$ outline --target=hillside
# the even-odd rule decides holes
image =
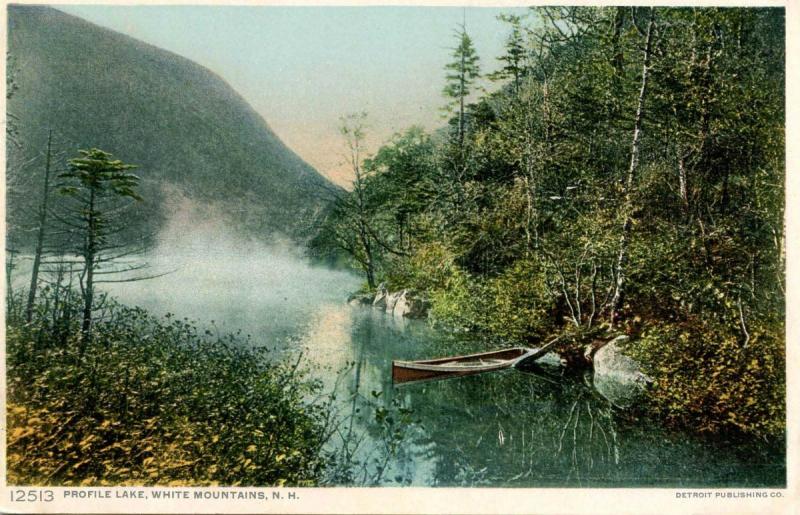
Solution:
[[[24,169],[17,165],[45,149],[48,128],[53,128],[58,149],[71,158],[79,148],[97,147],[112,153],[121,160],[138,165],[145,202],[134,216],[153,229],[158,229],[167,211],[167,191],[184,193],[202,205],[213,205],[230,215],[232,221],[252,234],[264,236],[277,232],[296,237],[306,234],[311,222],[323,204],[321,197],[329,182],[284,145],[263,120],[223,79],[194,62],[121,34],[97,26],[51,8],[35,6],[10,6],[8,11],[10,70],[16,87],[8,104],[17,144],[9,144],[9,225],[12,236],[17,227],[24,227],[30,203],[37,198],[40,181],[35,179],[40,167]]]

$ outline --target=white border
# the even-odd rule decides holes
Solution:
[[[165,502],[150,499],[146,502],[115,498],[123,492],[149,492],[157,488],[47,488],[55,493],[55,501],[50,503],[10,503],[10,489],[5,484],[5,348],[0,349],[0,371],[4,380],[0,384],[0,438],[0,511],[8,513],[286,513],[504,513],[595,513],[599,514],[732,513],[800,513],[797,467],[800,440],[798,430],[798,381],[796,364],[800,362],[796,313],[800,300],[797,263],[798,237],[794,230],[797,226],[800,190],[797,177],[793,172],[797,167],[799,155],[797,130],[800,110],[794,101],[800,70],[800,37],[799,0],[707,1],[652,0],[580,1],[563,2],[534,0],[523,2],[512,0],[478,1],[427,0],[295,1],[188,1],[184,0],[96,1],[40,1],[22,0],[14,3],[39,4],[196,5],[307,5],[329,6],[402,5],[496,7],[539,5],[647,5],[670,6],[786,6],[786,143],[786,207],[787,295],[786,354],[787,368],[787,489],[723,489],[629,488],[625,489],[425,488],[176,488],[172,490],[190,492],[190,498],[195,491],[264,492],[269,501],[176,500]],[[67,490],[110,492],[111,499],[62,499]],[[5,46],[7,37],[6,0],[0,15],[0,36]],[[728,494],[742,494],[760,492],[780,497],[754,498],[726,498]],[[679,498],[684,494],[709,493],[710,499]],[[5,212],[5,190],[1,186],[0,208]],[[5,75],[5,59],[0,59],[0,74]],[[271,499],[274,492],[282,493],[284,500]],[[5,340],[5,323],[0,325],[0,337]],[[0,105],[5,112],[5,95],[1,95]],[[297,496],[297,500],[286,499],[292,491]],[[5,143],[5,131],[1,131],[0,138]]]

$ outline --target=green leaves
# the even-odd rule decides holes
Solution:
[[[561,331],[570,325],[598,327],[605,319],[618,277],[622,227],[627,227],[623,274],[625,282],[621,328],[632,333],[648,328],[641,359],[659,371],[658,408],[671,423],[691,426],[694,418],[703,431],[741,430],[757,433],[782,427],[775,417],[784,398],[779,373],[739,356],[737,346],[755,347],[773,363],[782,359],[783,315],[785,311],[783,13],[775,9],[576,8],[532,8],[536,20],[526,26],[516,17],[508,17],[510,32],[500,71],[492,77],[510,83],[461,107],[479,71],[471,40],[462,28],[446,72],[445,94],[461,115],[450,120],[451,135],[458,123],[459,141],[436,133],[427,140],[410,131],[387,144],[365,165],[371,175],[363,184],[372,226],[388,243],[404,242],[404,255],[381,254],[379,272],[394,290],[409,287],[429,294],[433,317],[455,325],[519,341]],[[636,178],[627,188],[635,120],[642,83],[646,27],[652,13],[656,29],[638,139]],[[753,382],[741,385],[734,380],[741,368]],[[654,342],[675,352],[661,352]],[[717,411],[712,400],[726,407]]]
[[[140,181],[136,175],[125,173],[126,170],[135,169],[135,165],[126,164],[119,160],[115,160],[111,154],[101,150],[94,148],[90,150],[80,150],[79,153],[85,157],[69,159],[68,164],[69,170],[58,175],[62,179],[73,179],[77,181],[81,188],[100,194],[111,192],[122,197],[128,197],[138,200],[142,200],[134,190]]]
[[[9,476],[15,484],[104,485],[222,485],[314,484],[322,475],[325,464],[323,450],[326,414],[323,407],[308,405],[305,399],[318,392],[318,385],[302,380],[302,372],[288,365],[267,362],[264,349],[232,337],[218,339],[201,333],[193,323],[169,319],[159,320],[137,308],[126,308],[108,300],[107,317],[97,323],[94,340],[82,359],[77,352],[78,318],[69,322],[70,344],[64,347],[41,348],[35,341],[54,339],[59,328],[52,326],[53,295],[44,293],[32,324],[10,322],[7,341],[9,384]],[[79,305],[72,305],[72,313],[80,313]]]
[[[640,339],[628,348],[636,358],[648,365],[654,377],[656,386],[650,399],[651,407],[668,424],[681,427],[693,427],[704,433],[734,432],[766,437],[781,437],[785,428],[785,360],[782,337],[760,321],[755,321],[750,329],[752,336],[749,346],[744,349],[734,326],[696,319],[692,319],[680,325],[662,322],[652,323],[643,331]]]
[[[465,28],[461,27],[456,33],[457,45],[453,50],[452,55],[453,60],[445,65],[445,72],[446,84],[443,90],[444,96],[453,99],[446,109],[451,110],[472,93],[471,89],[476,81],[480,76],[479,58],[470,37],[467,33]]]

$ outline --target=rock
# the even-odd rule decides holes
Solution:
[[[351,306],[370,305],[376,309],[381,309],[399,319],[410,318],[423,318],[427,316],[430,306],[430,302],[425,298],[416,294],[413,291],[405,289],[390,293],[386,287],[385,283],[381,283],[378,287],[374,295],[363,293],[355,293],[349,296],[347,301]]]
[[[398,301],[404,294],[406,290],[402,290],[392,293],[388,293],[386,298],[386,302],[385,311],[388,313],[392,314]]]
[[[408,290],[401,290],[398,297],[393,309],[392,314],[394,317],[399,318],[405,317],[405,314],[410,311],[410,307],[408,299]]]
[[[624,407],[632,405],[643,392],[647,384],[653,381],[640,371],[639,363],[622,353],[620,344],[623,340],[615,339],[598,350],[594,355],[593,361],[594,367],[594,385],[598,392],[618,406]]]
[[[388,292],[385,286],[385,283],[381,283],[378,287],[377,292],[372,303],[373,308],[378,308],[385,309],[387,304]]]
[[[373,300],[373,295],[368,293],[353,293],[348,297],[347,301],[349,305],[354,306],[362,306],[371,304]]]
[[[597,352],[607,345],[616,345],[618,350],[620,345],[622,345],[628,342],[630,338],[628,335],[623,334],[616,337],[611,340],[599,339],[594,340],[590,345],[585,348],[583,355],[587,362],[592,363]]]
[[[419,297],[409,290],[402,290],[394,306],[392,313],[394,317],[421,318],[426,317],[431,304],[426,299]]]

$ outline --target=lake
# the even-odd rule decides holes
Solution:
[[[585,378],[566,376],[552,358],[530,372],[510,370],[436,382],[393,387],[391,376],[392,359],[420,359],[489,348],[481,339],[439,331],[424,321],[398,319],[372,308],[348,306],[345,299],[362,281],[352,273],[311,266],[292,250],[234,241],[216,236],[182,243],[175,239],[148,257],[155,271],[173,270],[172,274],[148,281],[108,285],[107,290],[125,304],[142,306],[157,315],[171,314],[196,320],[221,333],[240,331],[251,336],[253,343],[273,347],[278,358],[301,353],[310,377],[322,381],[324,392],[336,394],[332,404],[340,423],[331,445],[348,463],[332,477],[333,484],[445,486],[562,487],[729,487],[782,486],[786,483],[783,447],[746,446],[697,438],[627,416],[626,410],[616,410]]]

